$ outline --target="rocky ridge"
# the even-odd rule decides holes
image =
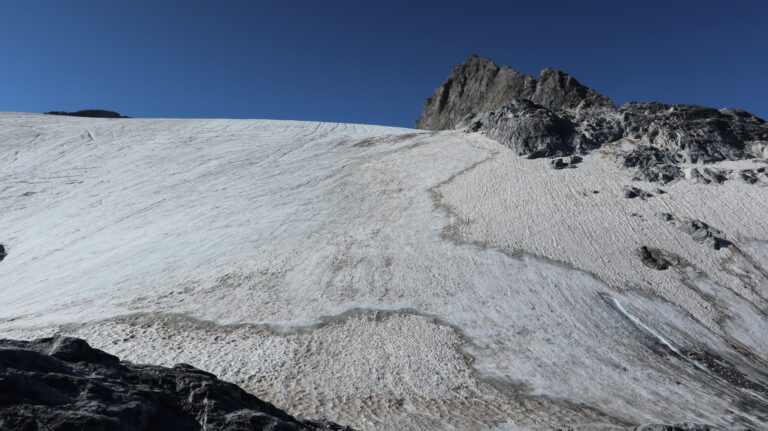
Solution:
[[[449,77],[424,103],[424,113],[416,122],[416,128],[435,130],[452,129],[461,120],[469,114],[494,110],[514,99],[527,99],[538,105],[551,108],[575,108],[581,106],[598,106],[611,105],[611,100],[582,85],[572,77],[562,72],[548,68],[543,69],[537,79],[513,70],[509,66],[499,67],[488,59],[471,55],[465,62],[453,68]]]
[[[631,148],[617,152],[619,166],[634,170],[636,179],[666,183],[685,177],[704,183],[719,183],[732,178],[753,184],[759,181],[768,181],[763,172],[713,172],[694,168],[686,172],[681,166],[685,164],[707,164],[726,160],[761,159],[768,158],[768,123],[749,112],[733,109],[717,109],[693,105],[631,102],[620,106],[562,72],[544,68],[537,80],[506,67],[500,68],[488,59],[471,56],[463,63],[453,68],[450,76],[425,103],[424,113],[416,122],[416,127],[433,130],[463,128],[471,132],[481,131],[521,155],[532,157],[562,157],[586,153],[610,143],[624,140],[631,143]],[[558,162],[552,166],[564,166]]]
[[[113,111],[105,110],[90,109],[88,110],[81,110],[72,112],[60,111],[53,111],[45,112],[45,114],[50,115],[77,116],[75,117],[102,118],[131,118]]]
[[[181,363],[171,368],[130,363],[90,346],[81,339],[59,336],[30,341],[0,340],[0,431],[67,430],[244,430],[306,431],[313,430],[351,430],[329,422],[301,420],[247,393],[236,385],[219,380],[214,375]]]

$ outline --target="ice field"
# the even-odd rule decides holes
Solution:
[[[627,171],[616,167],[611,146],[586,156],[576,169],[551,170],[548,159],[524,159],[483,135],[346,124],[259,120],[94,119],[0,112],[0,241],[8,255],[0,264],[0,337],[25,338],[61,333],[75,334],[101,349],[132,361],[172,365],[181,361],[212,372],[297,415],[327,419],[363,430],[525,428],[625,429],[641,423],[690,422],[768,430],[768,181],[750,185],[735,181],[706,185],[682,179],[647,199],[623,197],[625,185],[653,191],[660,185],[633,181]],[[702,221],[722,231],[731,245],[717,250],[698,241],[664,218],[664,214]],[[663,251],[675,264],[661,271],[642,262],[642,247]],[[763,160],[722,163],[767,166]]]

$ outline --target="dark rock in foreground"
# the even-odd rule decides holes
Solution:
[[[73,112],[57,111],[51,111],[44,113],[50,115],[56,115],[75,116],[80,117],[103,118],[131,118],[113,111],[103,110],[81,110]]]
[[[71,430],[230,430],[350,430],[332,423],[300,420],[242,390],[236,385],[218,380],[214,375],[183,364],[168,368],[156,366],[131,364],[90,346],[82,340],[65,336],[28,341],[0,340],[0,431]]]
[[[352,429],[328,422],[298,419],[242,390],[236,385],[219,380],[214,375],[184,364],[178,364],[172,368],[123,362],[114,356],[89,346],[83,339],[58,336],[30,341],[0,340],[0,431],[63,431],[74,430],[97,431],[146,430],[267,431],[352,431]],[[720,428],[693,424],[644,425],[634,430],[713,431]],[[668,260],[660,261],[657,250],[646,250],[655,265],[672,265]]]

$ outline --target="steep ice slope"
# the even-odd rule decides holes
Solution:
[[[88,339],[93,345],[134,361],[170,364],[183,361],[213,372],[305,417],[322,417],[364,429],[474,429],[499,425],[622,428],[636,423],[689,421],[762,429],[768,415],[766,385],[768,231],[763,220],[768,211],[765,187],[733,183],[715,187],[681,182],[665,188],[668,193],[643,200],[623,198],[622,187],[632,182],[608,157],[594,152],[576,169],[552,171],[545,161],[523,159],[481,135],[322,123],[218,120],[101,120],[0,114],[0,172],[2,176],[0,238],[9,255],[0,266],[0,335],[19,337],[66,331]],[[711,250],[663,219],[660,212],[702,220],[723,231],[734,246]],[[642,246],[660,250],[678,263],[663,272],[642,264]]]

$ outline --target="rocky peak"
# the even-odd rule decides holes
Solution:
[[[500,67],[490,60],[472,54],[462,63],[453,67],[449,76],[445,81],[424,104],[424,113],[416,122],[416,128],[435,130],[451,129],[468,114],[495,110],[515,99],[527,99],[545,107],[558,109],[597,105],[611,105],[611,100],[580,84],[576,79],[562,72],[547,68],[541,71],[538,79],[516,71],[507,66]]]
[[[665,183],[689,176],[701,182],[719,184],[731,177],[752,184],[764,181],[763,171],[721,172],[705,169],[703,174],[695,169],[686,174],[682,164],[709,164],[725,160],[768,159],[768,123],[752,114],[737,109],[720,109],[684,104],[672,105],[655,102],[643,103],[632,102],[619,106],[614,105],[608,98],[581,84],[568,74],[549,68],[543,69],[537,80],[506,67],[500,68],[488,59],[471,56],[465,62],[455,67],[446,81],[425,104],[423,115],[416,122],[416,127],[434,130],[462,128],[470,132],[480,131],[519,154],[531,157],[566,157],[582,155],[609,143],[626,139],[636,146],[617,155],[620,166],[636,170],[635,179]],[[553,163],[555,168],[565,167],[564,161],[560,160]]]
[[[546,68],[541,71],[537,81],[536,90],[531,99],[535,103],[549,108],[560,109],[575,108],[587,106],[609,106],[613,104],[610,99],[581,84],[573,77],[563,72],[549,68]]]

